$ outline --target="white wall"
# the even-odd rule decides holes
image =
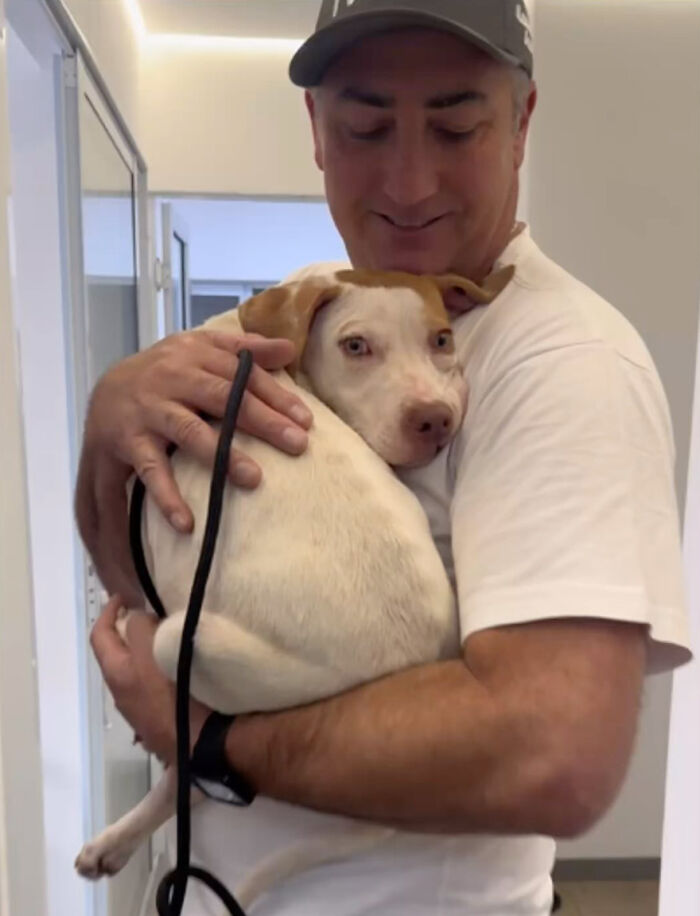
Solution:
[[[140,141],[149,166],[149,186],[156,192],[229,195],[315,196],[322,195],[322,179],[313,161],[313,151],[302,91],[291,84],[286,74],[291,51],[233,51],[230,46],[164,45],[147,43],[144,47],[142,77],[144,86]]]
[[[34,658],[32,601],[23,430],[20,397],[18,356],[16,345],[13,296],[10,283],[12,264],[8,229],[12,213],[6,71],[6,37],[3,4],[0,0],[0,424],[2,431],[2,472],[0,476],[0,755],[0,910],[3,916],[21,916],[46,913],[45,857],[44,853],[41,766],[39,750],[38,704]]]
[[[700,58],[700,4],[686,0],[536,0],[536,73],[541,97],[533,128],[529,182],[532,233],[548,254],[611,301],[642,333],[655,359],[669,398],[678,448],[678,493],[684,495],[685,489],[700,288],[700,82],[697,78],[697,62]],[[586,838],[559,846],[561,857],[657,856],[660,848],[670,678],[664,677],[648,681],[637,751],[625,789],[615,809]]]

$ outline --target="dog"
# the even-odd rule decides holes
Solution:
[[[354,269],[274,287],[206,323],[204,327],[287,338],[297,346],[293,364],[274,375],[279,384],[295,391],[315,417],[306,453],[293,458],[240,431],[234,445],[262,466],[265,478],[255,491],[226,490],[217,546],[196,635],[191,684],[192,696],[222,713],[268,712],[315,702],[406,667],[460,657],[460,642],[455,599],[420,503],[391,469],[427,465],[459,430],[468,404],[467,385],[456,355],[448,313],[491,302],[513,278],[513,266],[491,275],[481,287],[456,275],[425,276]],[[156,632],[153,654],[162,670],[175,681],[183,625],[206,518],[211,472],[192,457],[178,452],[172,458],[175,478],[196,519],[193,534],[183,536],[172,529],[148,496],[143,506],[142,537],[151,577],[169,615]],[[136,847],[175,812],[176,768],[170,766],[144,801],[83,848],[75,863],[80,874],[93,879],[120,871]],[[383,840],[394,831],[360,823],[343,841],[306,841],[258,869],[235,894],[244,907],[275,882],[320,862],[344,857]],[[193,802],[203,796],[193,789]]]

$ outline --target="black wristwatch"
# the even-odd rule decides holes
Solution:
[[[191,781],[211,799],[241,807],[248,807],[257,795],[256,791],[250,783],[228,763],[225,748],[226,738],[229,728],[236,716],[214,712],[207,719],[195,745],[191,762]]]

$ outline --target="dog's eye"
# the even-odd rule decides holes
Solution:
[[[448,329],[444,329],[434,334],[431,343],[433,348],[441,352],[448,353],[454,353],[455,349],[452,331]]]
[[[356,336],[343,339],[339,344],[344,353],[349,356],[356,357],[369,356],[371,352],[369,345],[365,339],[361,337]]]

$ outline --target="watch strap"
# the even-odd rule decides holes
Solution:
[[[220,783],[235,794],[239,798],[242,805],[250,805],[256,796],[257,792],[247,779],[229,763],[226,753],[226,740],[229,728],[235,719],[235,715],[225,715],[214,711],[207,718],[195,745],[191,761],[191,773],[194,781],[202,780]]]

